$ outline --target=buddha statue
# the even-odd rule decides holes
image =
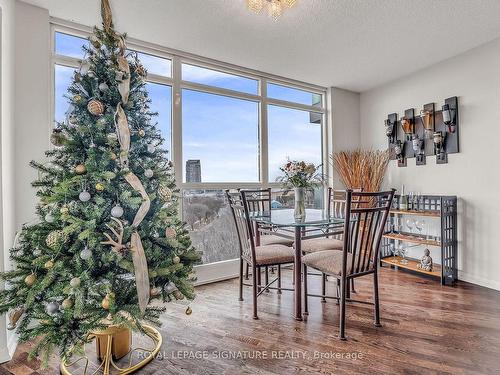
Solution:
[[[424,251],[424,255],[421,259],[419,264],[418,264],[417,268],[420,269],[430,272],[432,271],[433,267],[433,261],[430,255],[430,253],[429,249],[426,248]]]

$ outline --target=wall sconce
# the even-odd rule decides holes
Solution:
[[[405,117],[401,118],[401,126],[405,135],[406,135],[406,140],[411,141],[412,139],[412,135],[414,132],[413,128],[413,124],[411,120]]]
[[[442,111],[443,123],[447,126],[447,130],[450,134],[455,132],[456,120],[456,111],[454,108],[450,108],[449,104],[444,104],[442,107]]]
[[[447,156],[445,150],[445,142],[446,132],[444,135],[443,133],[439,131],[440,132],[434,132],[433,134],[434,152],[436,156],[436,162],[439,164],[447,163]]]
[[[424,140],[419,138],[417,134],[413,134],[412,139],[412,147],[415,154],[416,162],[417,165],[424,165],[425,163],[425,155],[424,146],[425,148]]]
[[[425,138],[429,139],[431,138],[434,131],[434,126],[433,122],[431,118],[432,114],[431,111],[427,110],[421,110],[420,113],[420,119],[425,132]]]
[[[386,136],[388,137],[390,145],[391,144],[393,144],[395,140],[395,121],[392,120],[394,119],[389,118],[385,120],[385,124]]]
[[[399,140],[395,143],[394,147],[394,151],[398,164],[399,167],[406,166],[406,162],[404,150],[405,148],[405,143],[404,143]]]

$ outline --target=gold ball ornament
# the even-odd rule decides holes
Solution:
[[[62,304],[62,308],[65,309],[70,309],[73,305],[73,301],[69,298],[67,298],[63,300]]]
[[[105,190],[105,187],[103,183],[97,183],[95,186],[96,190],[99,192],[101,192]]]
[[[144,137],[145,136],[145,132],[144,129],[140,129],[138,132],[138,134],[140,137]]]
[[[80,164],[75,167],[75,172],[80,175],[85,174],[87,170],[86,171],[86,166],[84,164]]]
[[[54,266],[54,262],[52,260],[48,260],[50,261],[45,262],[44,267],[46,269],[52,269]]]
[[[29,286],[33,285],[35,283],[36,279],[36,275],[32,273],[33,274],[28,275],[24,280],[25,284]]]
[[[180,257],[178,256],[174,256],[173,259],[173,263],[175,264],[179,264],[180,262]]]
[[[67,235],[61,230],[54,230],[48,234],[46,238],[46,243],[49,248],[54,249],[59,245],[65,243],[67,240]]]
[[[112,161],[113,160],[116,160],[117,159],[117,155],[115,153],[111,153],[110,157]]]
[[[177,300],[182,300],[184,299],[184,295],[178,290],[177,290],[173,292],[174,296]]]
[[[160,198],[161,199],[166,202],[170,201],[172,197],[172,191],[168,186],[164,185],[160,185],[158,189],[158,195]]]
[[[107,295],[102,301],[102,303],[101,304],[103,309],[108,310],[109,310],[110,305],[110,301]]]
[[[73,96],[73,102],[78,103],[80,103],[83,99],[83,97],[81,95],[77,94]]]
[[[173,228],[167,228],[165,232],[166,237],[172,239],[174,239],[176,236],[176,230]]]
[[[185,314],[189,316],[190,315],[192,314],[192,310],[190,306],[188,306],[185,311]]]
[[[92,99],[88,102],[87,107],[88,111],[93,115],[98,116],[102,115],[104,112],[104,108],[105,110],[103,103],[95,99]]]
[[[161,293],[161,289],[156,287],[152,287],[150,290],[150,296],[154,298],[154,297],[158,297]]]

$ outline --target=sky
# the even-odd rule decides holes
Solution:
[[[259,182],[259,103],[186,89],[182,90],[182,136],[183,168],[187,159],[201,159],[202,182]],[[321,164],[322,147],[321,136],[321,125],[310,123],[309,112],[269,105],[268,110],[268,132],[269,180],[274,181],[280,175],[279,166],[286,162],[287,158]],[[187,64],[182,65],[182,80],[189,81],[252,94],[258,94],[258,80],[233,75]],[[168,146],[171,142],[172,95],[170,86],[148,82],[147,87],[151,101],[151,110],[160,113],[156,119]],[[64,121],[68,105],[65,95],[75,69],[56,65],[55,74],[55,120]],[[310,105],[314,103],[315,96],[307,92],[269,83],[267,89],[269,97]],[[56,32],[56,53],[70,57],[83,58],[82,45],[86,44],[87,40]],[[171,76],[171,60],[140,53],[139,58],[149,72],[160,75]]]

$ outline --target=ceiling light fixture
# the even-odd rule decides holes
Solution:
[[[269,16],[275,21],[279,19],[283,12],[283,8],[290,8],[296,5],[297,0],[247,0],[247,5],[248,9],[256,13],[260,13],[266,6],[267,10]]]

